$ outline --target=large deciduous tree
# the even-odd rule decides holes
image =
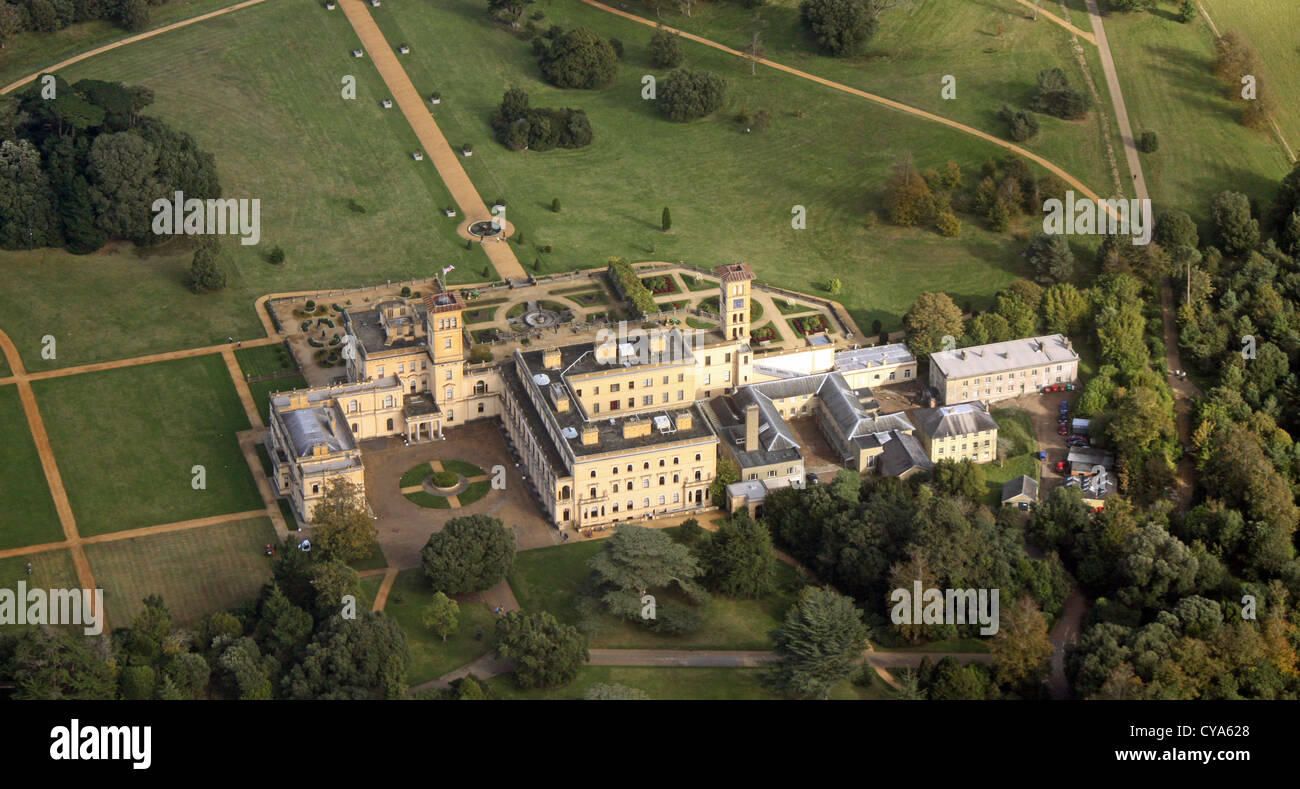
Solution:
[[[512,610],[496,622],[497,655],[514,663],[512,678],[519,688],[553,688],[566,684],[575,678],[578,671],[590,658],[585,638],[576,628],[560,623],[549,612],[527,613]]]
[[[449,519],[442,530],[431,535],[421,554],[423,570],[434,589],[452,595],[485,590],[500,582],[512,566],[516,548],[514,534],[499,519],[486,515],[480,514]]]
[[[358,485],[340,477],[334,477],[327,481],[322,499],[317,503],[313,513],[315,545],[325,557],[347,562],[365,558],[373,549],[377,535],[377,529],[366,508],[364,498]]]

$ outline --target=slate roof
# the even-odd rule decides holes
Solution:
[[[1060,334],[1026,338],[947,351],[930,353],[931,364],[938,368],[947,379],[960,379],[978,375],[992,374],[1035,366],[1040,366],[1078,360],[1078,354],[1071,348],[1068,340]]]
[[[978,432],[997,429],[997,423],[982,404],[977,402],[971,402],[952,406],[919,409],[911,413],[912,421],[928,435],[933,438],[945,438],[972,434]]]
[[[345,418],[337,405],[331,405],[303,408],[281,413],[280,417],[288,435],[291,450],[296,457],[305,458],[312,456],[313,448],[319,444],[325,444],[332,453],[355,449],[355,443]],[[331,410],[334,419],[331,425]]]
[[[1039,482],[1025,475],[1019,477],[1008,481],[1002,487],[1001,501],[1005,502],[1012,498],[1022,495],[1028,496],[1034,501],[1038,501]]]
[[[919,442],[910,434],[895,430],[889,432],[883,439],[883,448],[881,456],[881,472],[886,476],[897,477],[915,468],[926,470],[933,469],[933,464],[924,452]]]

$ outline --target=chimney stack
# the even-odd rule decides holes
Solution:
[[[759,408],[757,404],[748,404],[745,409],[745,451],[754,451],[758,446],[759,424]]]

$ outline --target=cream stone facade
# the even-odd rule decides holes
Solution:
[[[987,463],[996,460],[998,455],[998,424],[982,403],[972,402],[949,406],[921,409],[911,412],[910,417],[917,426],[917,434],[923,448],[932,462],[946,459],[955,461],[968,460],[978,463]]]
[[[268,439],[274,485],[302,521],[310,522],[329,476],[341,475],[363,487],[361,440],[398,436],[408,442],[437,441],[448,428],[476,419],[498,418],[519,459],[520,471],[547,520],[556,527],[577,529],[711,508],[709,489],[716,478],[719,446],[740,465],[743,479],[767,484],[804,484],[803,458],[783,419],[816,413],[828,438],[850,468],[870,472],[892,456],[905,474],[926,464],[904,415],[880,415],[869,390],[847,381],[906,381],[915,375],[915,359],[901,346],[835,352],[832,347],[764,357],[765,370],[757,371],[748,340],[753,272],[746,263],[718,266],[721,326],[712,330],[644,330],[623,325],[587,341],[556,347],[516,350],[510,358],[482,364],[467,363],[462,297],[444,289],[419,301],[394,297],[343,312],[346,383],[272,395]],[[741,417],[718,417],[726,408],[739,408]]]
[[[990,403],[1039,391],[1050,384],[1077,384],[1079,357],[1066,337],[1057,334],[930,353],[930,383],[944,405],[975,401]]]

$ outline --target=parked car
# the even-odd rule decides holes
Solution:
[[[1057,421],[1059,425],[1067,424],[1070,420],[1070,418],[1067,414],[1063,413],[1058,416]]]
[[[1067,413],[1070,409],[1070,405],[1068,401],[1064,400],[1060,402],[1059,410],[1062,414]]]
[[[1066,461],[1057,461],[1054,467],[1058,473],[1065,473],[1067,470],[1067,465]]]
[[[807,485],[814,485],[819,484],[819,476],[815,473],[809,473],[806,475]]]
[[[1044,451],[1038,451],[1037,454],[1037,459],[1042,460],[1047,460],[1047,453]]]
[[[1069,429],[1064,425],[1058,426],[1058,435],[1064,436],[1069,433]]]

